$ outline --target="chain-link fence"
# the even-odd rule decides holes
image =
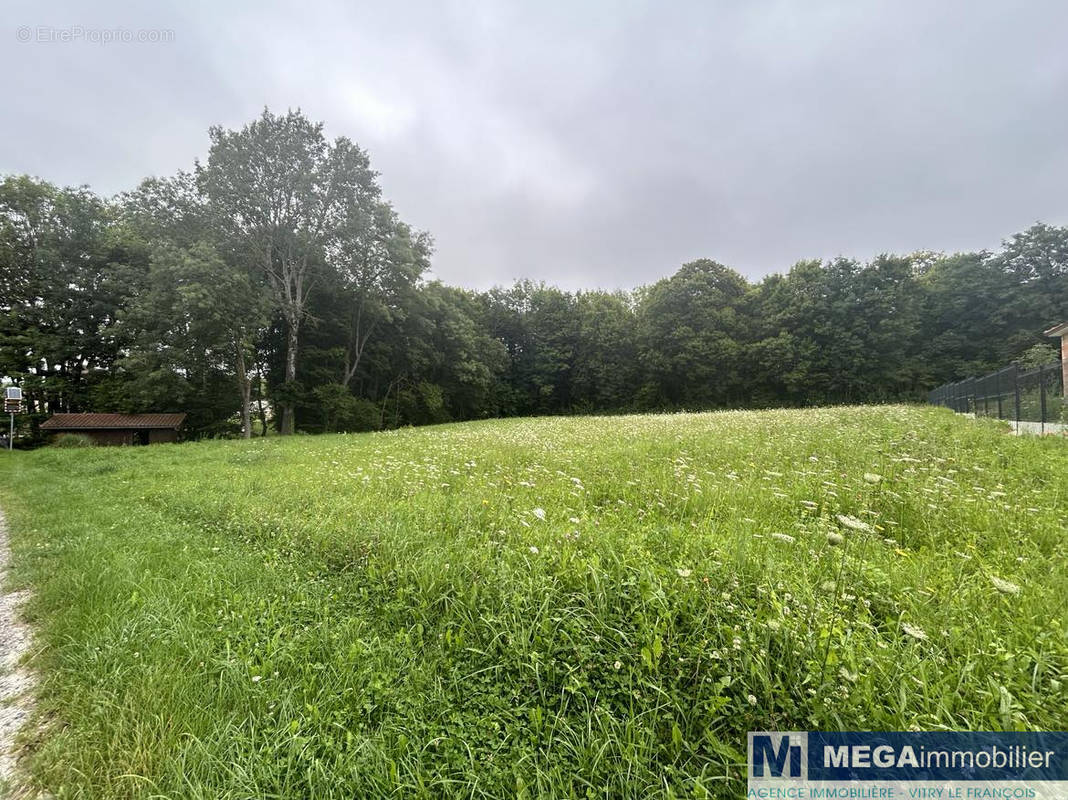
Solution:
[[[959,413],[973,414],[978,417],[990,417],[1010,421],[1017,432],[1054,433],[1068,432],[1068,404],[1064,392],[1062,365],[1059,360],[1033,368],[1025,368],[1015,364],[984,376],[943,385],[929,393],[928,400],[931,404],[947,407]]]

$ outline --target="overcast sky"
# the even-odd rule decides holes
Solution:
[[[0,134],[0,172],[28,172],[61,184],[86,184],[105,195],[131,188],[144,176],[170,174],[206,156],[208,125],[241,126],[267,106],[276,112],[296,107],[367,149],[388,197],[406,220],[435,238],[434,274],[450,283],[480,288],[529,276],[569,288],[633,287],[669,274],[688,259],[712,257],[752,277],[786,269],[800,258],[986,248],[1037,220],[1068,224],[1068,2],[945,1],[734,2],[331,2],[307,4],[184,2],[38,2],[5,2],[6,40],[0,47],[4,110]],[[170,43],[91,42],[96,30],[173,31]],[[67,34],[81,41],[38,41]]]

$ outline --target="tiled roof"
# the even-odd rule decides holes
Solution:
[[[41,430],[79,430],[102,429],[178,429],[187,415],[183,413],[119,414],[113,413],[62,413],[54,415],[41,425]]]
[[[1054,326],[1044,332],[1044,335],[1054,337],[1062,336],[1066,333],[1068,333],[1068,321]]]

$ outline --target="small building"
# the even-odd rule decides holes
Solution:
[[[71,433],[88,435],[96,445],[144,445],[177,441],[180,429],[186,417],[184,413],[121,414],[113,413],[63,413],[53,415],[40,426],[41,431],[51,434]]]
[[[1060,338],[1061,342],[1062,389],[1065,397],[1068,398],[1068,322],[1051,327],[1043,333],[1050,338]]]

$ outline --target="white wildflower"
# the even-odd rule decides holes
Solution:
[[[994,576],[990,576],[990,579],[995,588],[1000,592],[1005,594],[1018,595],[1021,590],[1020,586],[1012,582]]]
[[[826,534],[827,543],[832,546],[842,545],[844,541],[844,537],[842,534],[835,532],[830,532]]]
[[[532,510],[532,514],[538,519],[544,521],[546,517],[546,514],[545,510],[539,507],[537,507]]]
[[[686,569],[680,568],[676,570],[678,575],[682,578],[686,578],[690,577],[692,573],[692,569]]]
[[[851,515],[836,514],[837,520],[842,526],[852,530],[864,532],[872,532],[871,526],[867,523],[862,521]]]
[[[255,675],[251,677],[251,681],[254,683],[258,683],[262,680],[262,676],[258,675]]]
[[[533,545],[529,547],[530,554],[531,553],[535,555],[539,554],[539,548]]]
[[[786,543],[793,543],[796,541],[795,537],[787,534],[781,533],[772,533],[771,536],[773,538]]]
[[[863,476],[864,480],[868,483],[873,484],[877,484],[882,481],[883,477],[881,475],[874,473],[866,472]]]
[[[617,660],[616,660],[613,665],[614,669],[618,671],[620,669],[621,669],[622,665],[621,661]]]
[[[926,633],[922,628],[903,622],[902,625],[902,629],[904,633],[918,640],[925,641],[929,638]]]
[[[752,706],[756,706],[757,702],[757,698],[754,695],[750,694],[747,697],[748,703]]]

